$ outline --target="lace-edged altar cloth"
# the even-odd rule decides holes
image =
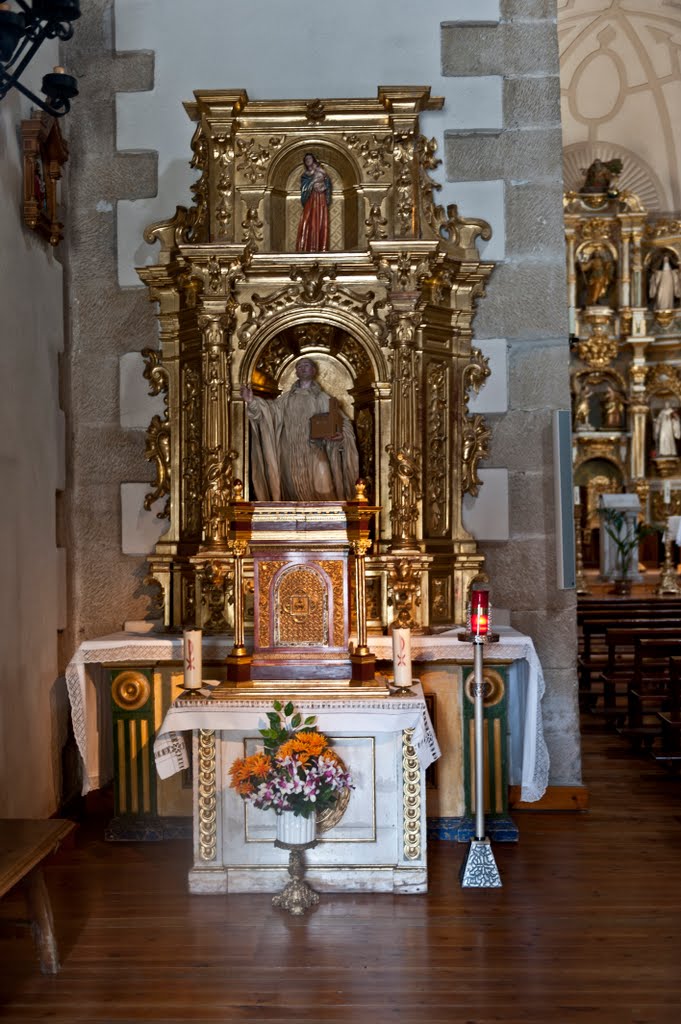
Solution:
[[[65,671],[75,737],[83,762],[83,793],[102,787],[112,778],[112,745],[108,671],[102,666],[117,663],[155,663],[182,660],[182,636],[121,632],[82,643]],[[528,802],[540,800],[548,785],[549,757],[544,739],[541,706],[544,689],[544,679],[540,663],[531,639],[513,630],[500,628],[500,643],[485,648],[485,661],[509,661],[509,783],[521,786],[521,800]],[[445,661],[473,664],[472,645],[458,642],[459,628],[433,636],[411,635],[412,657],[415,662]],[[205,636],[203,647],[204,662],[224,659],[232,647],[232,638]],[[368,643],[379,659],[392,660],[392,638],[371,636]]]

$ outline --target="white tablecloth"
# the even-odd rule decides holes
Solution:
[[[414,685],[414,697],[354,698],[295,699],[296,710],[303,716],[315,715],[316,725],[321,732],[332,736],[341,733],[400,733],[406,729],[414,729],[413,744],[423,771],[441,755],[420,685]],[[167,712],[154,744],[154,753],[157,771],[161,778],[166,778],[187,767],[189,760],[182,732],[203,729],[219,731],[257,731],[268,726],[266,711],[271,708],[271,700],[257,699],[231,700],[208,697],[202,701],[193,698],[189,701],[178,699]]]
[[[111,728],[109,708],[108,672],[102,668],[103,664],[182,661],[182,636],[121,632],[82,643],[66,669],[66,681],[71,704],[74,733],[84,766],[83,793],[104,786],[111,778]],[[541,702],[544,692],[544,681],[541,666],[531,639],[508,628],[500,628],[500,643],[485,647],[485,661],[509,661],[509,782],[521,785],[521,798],[529,803],[540,799],[548,785],[549,758],[543,734]],[[411,637],[412,657],[415,662],[439,661],[473,663],[472,645],[457,641],[457,629],[442,634]],[[232,638],[206,636],[203,645],[203,661],[223,660],[232,647]],[[390,637],[369,637],[369,645],[379,659],[392,660],[392,642]]]

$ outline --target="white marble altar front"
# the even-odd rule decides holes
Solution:
[[[319,730],[328,735],[352,774],[355,786],[342,819],[332,828],[318,834],[319,845],[306,853],[308,882],[319,891],[359,891],[417,893],[427,891],[426,819],[424,771],[440,754],[421,691],[417,685],[413,696],[376,698],[334,696],[321,699],[296,699],[296,708],[305,716],[314,714]],[[188,876],[191,893],[278,891],[287,882],[287,855],[275,847],[276,815],[253,808],[228,786],[228,770],[234,759],[255,752],[262,744],[258,730],[267,726],[266,712],[271,709],[272,698],[224,699],[214,695],[203,700],[177,700],[167,713],[155,743],[156,766],[163,778],[188,765],[181,733],[193,734],[193,866]]]

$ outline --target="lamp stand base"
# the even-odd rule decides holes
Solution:
[[[503,886],[501,880],[491,847],[491,843],[488,838],[480,839],[473,838],[470,843],[469,849],[461,868],[460,877],[461,888],[495,888]]]

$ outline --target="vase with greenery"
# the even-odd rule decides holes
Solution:
[[[656,528],[639,520],[635,520],[623,511],[609,507],[599,508],[599,513],[605,531],[614,543],[616,552],[615,591],[619,593],[628,593],[631,589],[631,578],[630,574],[632,557],[640,542],[643,538],[657,532]]]

